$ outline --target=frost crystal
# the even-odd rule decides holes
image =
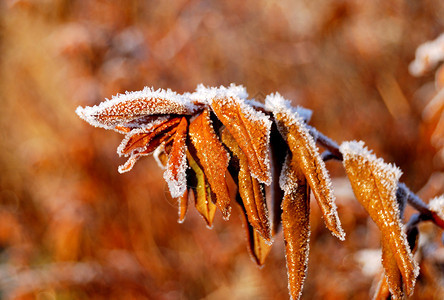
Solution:
[[[142,91],[128,92],[114,96],[111,100],[107,100],[93,107],[77,107],[76,113],[83,119],[95,127],[99,127],[107,129],[115,129],[116,125],[127,123],[137,119],[148,115],[165,114],[174,114],[191,115],[199,109],[198,105],[192,103],[187,95],[180,95],[170,90],[156,89],[145,87]]]
[[[191,94],[190,95],[191,100],[197,101],[199,103],[204,103],[209,104],[213,98],[219,98],[234,97],[242,99],[248,99],[248,94],[245,88],[241,85],[236,85],[232,82],[229,87],[219,86],[221,87],[207,87],[201,84],[198,85],[195,93]]]

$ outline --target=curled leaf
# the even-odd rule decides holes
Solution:
[[[389,259],[389,250],[393,254],[406,286],[406,292],[408,296],[412,293],[419,270],[418,266],[408,245],[406,235],[404,232],[399,213],[398,203],[396,199],[396,192],[399,179],[401,172],[397,167],[386,163],[374,155],[365,147],[363,142],[351,141],[353,142],[345,142],[340,146],[340,150],[344,157],[343,163],[348,177],[351,183],[355,196],[362,205],[379,228],[381,232],[384,245],[391,249],[386,251],[386,259]],[[388,280],[390,290],[393,294],[397,294],[397,290],[402,288],[395,284],[395,280]],[[388,270],[387,275],[393,274],[392,270]],[[386,262],[382,265],[386,267]]]
[[[299,116],[297,110],[290,106],[290,102],[284,99],[279,94],[266,96],[266,108],[273,112],[279,131],[287,143],[294,158],[298,163],[311,188],[323,215],[324,221],[328,229],[341,240],[345,240],[345,234],[341,226],[340,220],[338,216],[330,178],[324,162],[308,129],[304,122],[303,118]]]
[[[194,193],[195,203],[196,208],[205,220],[211,229],[216,210],[216,206],[213,202],[211,194],[211,189],[209,184],[203,171],[189,151],[187,151],[186,154],[188,162],[191,168],[194,173],[195,185],[192,189]]]
[[[307,181],[296,159],[288,154],[286,161],[281,173],[280,182],[282,190],[284,190],[284,197],[282,203],[282,223],[284,238],[286,246],[286,254],[289,288],[292,299],[299,299],[302,293],[302,290],[306,275],[308,263],[309,245],[310,230],[309,217],[310,208],[309,201],[309,197],[310,193]]]
[[[264,192],[262,187],[258,180],[252,177],[249,168],[249,162],[246,156],[234,138],[225,127],[221,134],[222,141],[239,160],[238,185],[238,190],[244,206],[248,220],[251,225],[267,242],[271,242],[271,232],[270,225]]]
[[[109,129],[123,130],[120,128],[116,128],[116,126],[128,123],[140,118],[150,115],[165,114],[171,114],[190,115],[196,112],[199,106],[191,102],[188,95],[180,95],[170,90],[154,89],[146,87],[141,91],[129,92],[115,96],[111,99],[92,107],[78,107],[76,113],[83,119],[94,126]]]
[[[148,155],[154,152],[156,148],[174,136],[176,128],[180,121],[180,118],[167,119],[163,118],[140,128],[133,130],[126,135],[117,149],[117,153],[120,155],[130,156],[127,162],[118,169],[120,173],[126,172],[132,169],[135,163],[141,156]]]
[[[204,172],[212,190],[216,196],[216,204],[221,211],[224,218],[228,220],[230,213],[230,198],[226,181],[225,175],[229,161],[229,155],[215,133],[211,123],[208,110],[205,110],[192,120],[189,127],[189,134],[192,143],[196,151],[198,161]]]

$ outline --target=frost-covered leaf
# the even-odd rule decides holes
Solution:
[[[195,159],[189,151],[187,151],[186,156],[191,169],[194,173],[195,178],[195,188],[193,185],[192,189],[194,194],[195,204],[197,210],[202,216],[206,220],[207,226],[211,228],[216,210],[216,206],[213,202],[212,198],[212,194],[210,186],[203,171],[198,164]]]
[[[156,90],[146,87],[141,91],[129,92],[115,96],[110,100],[105,101],[93,107],[78,107],[76,113],[83,119],[92,125],[97,127],[101,127],[107,129],[116,129],[116,126],[129,123],[137,119],[150,115],[167,114],[190,115],[195,113],[201,106],[196,104],[191,101],[188,94],[184,95],[180,95],[170,90],[164,90],[160,89]],[[116,130],[123,130],[121,127]]]
[[[237,176],[238,190],[241,198],[250,224],[267,242],[271,243],[271,232],[267,206],[263,188],[257,179],[253,178],[250,173],[248,161],[246,156],[234,138],[226,128],[224,128],[221,134],[222,141],[239,160],[239,171]]]
[[[263,113],[256,110],[238,97],[232,96],[221,96],[217,95],[211,99],[210,105],[213,111],[220,120],[235,139],[247,158],[252,176],[268,186],[271,182],[270,165],[268,156],[269,154],[268,148],[271,123],[268,116]]]
[[[273,113],[279,131],[288,145],[293,156],[297,161],[311,188],[323,215],[324,221],[326,225],[335,236],[342,240],[346,237],[343,230],[338,216],[330,178],[324,162],[314,141],[302,117],[300,117],[297,109],[293,108],[290,103],[278,94],[266,96],[265,104],[267,109]]]
[[[286,250],[286,255],[289,289],[292,299],[299,299],[301,295],[306,275],[308,263],[309,245],[310,230],[309,215],[310,210],[309,199],[310,191],[306,179],[301,169],[297,160],[289,154],[283,167],[280,180],[281,186],[284,191],[284,197],[282,203],[282,224]]]
[[[164,178],[169,186],[170,193],[173,198],[181,197],[187,189],[187,185],[186,172],[188,166],[186,156],[187,147],[186,146],[186,141],[188,125],[187,119],[184,117],[182,117],[179,124],[175,130],[174,138],[168,160],[166,170],[164,174]]]
[[[393,252],[388,240],[383,239],[381,240],[382,252],[382,264],[384,269],[384,273],[385,277],[384,280],[389,290],[391,295],[391,299],[395,300],[396,299],[403,299],[402,276],[397,264],[395,255]]]
[[[351,141],[353,142],[345,142],[340,146],[340,150],[343,155],[344,159],[343,163],[348,177],[351,183],[355,195],[358,200],[364,207],[381,231],[383,243],[389,248],[395,259],[406,287],[405,291],[408,296],[412,293],[419,270],[418,266],[409,247],[400,217],[398,203],[396,199],[396,192],[401,171],[396,167],[386,163],[374,155],[365,147],[363,142]],[[398,287],[395,285],[391,286],[389,281],[389,288],[395,294]],[[387,274],[394,274],[388,271]]]
[[[216,196],[216,204],[221,211],[225,219],[228,219],[230,214],[230,198],[225,176],[230,158],[228,153],[218,138],[212,126],[208,110],[206,109],[192,120],[189,127],[189,135],[192,143],[196,151],[198,161],[204,172],[212,190]]]

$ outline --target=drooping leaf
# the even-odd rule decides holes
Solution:
[[[175,130],[174,139],[172,144],[171,151],[168,158],[167,167],[164,176],[169,188],[171,196],[174,198],[181,197],[186,190],[187,186],[186,171],[188,166],[186,157],[186,153],[187,149],[186,142],[188,123],[186,118],[182,117],[179,124]]]
[[[308,263],[309,245],[310,230],[309,217],[310,208],[309,201],[310,192],[306,179],[299,165],[299,161],[289,154],[283,168],[279,182],[284,193],[284,197],[282,203],[282,225],[286,250],[286,254],[288,278],[288,282],[290,293],[292,299],[299,299],[301,295],[306,275]]]
[[[211,194],[211,189],[209,184],[203,171],[198,164],[189,151],[187,151],[186,154],[188,162],[195,176],[196,186],[192,189],[194,193],[195,203],[196,208],[205,220],[211,229],[216,210],[216,206],[213,202]]]
[[[156,90],[146,87],[141,91],[129,92],[115,96],[110,100],[105,101],[93,107],[77,108],[76,113],[83,119],[92,125],[97,127],[101,127],[107,129],[116,129],[116,126],[128,123],[140,118],[151,115],[162,114],[167,114],[190,115],[196,112],[201,107],[190,101],[189,95],[180,95],[170,90]],[[117,128],[117,130],[122,130],[122,128]]]
[[[386,251],[386,259],[389,259],[389,250],[393,255],[401,274],[406,287],[405,291],[408,296],[412,293],[419,270],[418,266],[408,245],[406,235],[403,230],[403,226],[400,218],[398,204],[396,198],[396,192],[399,179],[401,172],[397,167],[386,163],[374,155],[365,147],[363,142],[351,141],[353,142],[345,142],[340,146],[340,150],[344,157],[343,163],[348,177],[351,183],[355,196],[362,205],[379,228],[381,233],[384,246],[391,249]],[[389,288],[392,294],[397,294],[397,290],[402,288],[395,284],[396,280],[388,280]],[[392,270],[388,270],[387,275],[393,274]],[[386,268],[386,262],[382,265]]]
[[[271,243],[271,232],[267,206],[263,189],[259,181],[251,176],[248,159],[234,138],[226,128],[223,128],[221,135],[222,141],[238,159],[239,163],[239,171],[237,176],[238,190],[244,206],[247,215],[248,221],[253,228],[268,242]]]
[[[384,279],[385,283],[390,291],[391,297],[393,300],[398,299],[403,299],[404,295],[402,285],[402,276],[399,269],[396,261],[395,254],[393,253],[388,241],[383,239],[381,242],[382,250],[382,266],[383,264],[385,278]]]
[[[297,110],[292,107],[289,102],[283,98],[278,94],[266,96],[266,108],[273,112],[278,129],[287,143],[294,158],[298,163],[311,188],[323,215],[324,221],[328,229],[341,240],[345,240],[345,234],[342,228],[338,215],[329,175],[318,149],[302,117],[298,114]]]
[[[222,97],[218,98],[213,98],[211,102],[211,107],[220,121],[221,121],[237,142],[239,146],[245,154],[248,160],[248,165],[252,176],[261,182],[269,185],[271,181],[268,153],[269,138],[271,122],[266,115],[256,110],[239,99],[234,97]]]
[[[212,190],[216,196],[216,204],[221,211],[224,218],[228,220],[230,213],[230,198],[225,176],[230,157],[229,155],[215,133],[211,123],[208,110],[205,110],[192,120],[189,127],[189,134],[192,143],[196,151],[198,161],[204,172]]]

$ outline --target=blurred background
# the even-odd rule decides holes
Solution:
[[[354,139],[363,140],[379,156],[398,165],[405,172],[401,180],[426,201],[444,192],[444,152],[429,141],[438,119],[423,121],[422,110],[435,94],[435,69],[417,78],[409,74],[408,67],[418,46],[444,32],[444,2],[440,0],[344,1],[301,0],[217,1],[190,0],[168,1],[5,0],[0,4],[0,299],[228,299],[288,299],[286,268],[282,235],[278,235],[266,265],[259,270],[250,258],[240,218],[234,213],[229,221],[223,221],[218,212],[212,231],[194,209],[190,209],[184,224],[177,224],[177,205],[170,197],[160,169],[152,157],[141,159],[130,173],[120,175],[116,168],[126,160],[117,156],[116,149],[122,137],[117,133],[94,128],[78,118],[74,112],[77,106],[94,105],[118,93],[142,89],[146,85],[180,92],[193,91],[199,83],[212,86],[242,84],[259,102],[272,92],[278,91],[294,103],[314,110],[311,124],[338,142]],[[379,231],[353,197],[340,164],[330,161],[327,166],[332,174],[341,218],[348,239],[343,243],[336,239],[326,230],[317,207],[313,205],[310,263],[302,299],[367,299],[380,276]],[[425,223],[421,228],[421,273],[413,299],[438,299],[443,296],[444,255],[439,231]]]

